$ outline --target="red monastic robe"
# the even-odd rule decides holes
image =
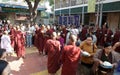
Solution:
[[[14,49],[15,43],[16,32],[15,29],[11,28],[10,31],[11,44],[11,45]]]
[[[62,74],[60,75],[76,75],[77,67],[78,67],[78,63],[80,59],[80,48],[75,46],[76,45],[67,45],[69,46],[65,46],[63,49],[62,58],[63,67],[62,65]]]
[[[45,50],[48,54],[48,60],[47,64],[48,72],[51,73],[56,73],[57,71],[60,67],[60,42],[56,40],[49,39],[49,41],[48,39],[45,46]]]
[[[66,39],[67,32],[66,28],[63,28],[62,33],[63,31],[63,37],[65,41]],[[66,43],[66,41],[63,42]]]
[[[41,29],[39,30],[38,39],[38,50],[40,54],[42,52],[43,54],[44,44],[44,38],[45,40],[44,35],[44,31],[43,33]]]
[[[112,30],[109,30],[107,31],[106,42],[110,42],[111,44],[112,41],[112,37],[111,37],[113,34]]]
[[[38,36],[39,32],[39,28],[36,28],[34,39],[34,44],[36,48],[37,46],[37,49],[39,49],[39,45],[38,42],[39,44],[38,38],[39,40]]]
[[[119,53],[120,53],[120,46],[119,46],[114,50]]]
[[[44,47],[48,39],[52,38],[50,37],[54,31],[51,29],[50,29],[46,31],[44,38]]]
[[[101,39],[100,41],[102,34],[102,32],[100,28],[99,27],[96,31],[97,43],[97,45],[100,45],[100,43]]]
[[[15,48],[17,55],[17,57],[21,57],[25,56],[25,38],[24,34],[20,31],[16,31],[16,35],[15,39],[16,45],[16,50]]]
[[[113,45],[120,40],[120,31],[118,30],[117,30],[114,35],[113,40]]]
[[[102,31],[102,36],[100,40],[100,45],[103,46],[105,42],[105,38],[107,33],[107,29],[105,28],[103,28]]]
[[[84,29],[83,27],[80,35],[82,36],[80,36],[80,40],[83,41],[86,39],[87,29],[85,26]]]

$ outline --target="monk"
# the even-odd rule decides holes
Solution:
[[[11,45],[13,48],[14,50],[15,44],[15,39],[16,35],[15,37],[16,33],[16,27],[12,27],[10,30],[10,34],[9,32],[11,40]]]
[[[68,45],[63,48],[62,57],[62,65],[63,63],[62,70],[62,74],[60,75],[76,75],[77,68],[78,66],[78,62],[80,58],[80,53],[81,49],[75,45],[77,38],[78,37],[74,35],[70,35],[69,45]]]
[[[109,28],[108,28],[106,37],[105,42],[110,42],[111,44],[112,41],[112,37],[113,33],[111,29]]]
[[[119,53],[120,53],[120,42],[116,42],[113,46],[113,50],[114,50]]]
[[[83,41],[86,39],[87,29],[86,25],[85,27],[83,26],[81,33],[80,40]]]
[[[60,42],[56,40],[57,36],[56,32],[53,32],[51,36],[51,39],[47,40],[46,44],[45,45],[45,52],[48,53],[48,60],[47,67],[49,75],[55,75],[55,74],[60,67]]]
[[[97,26],[96,35],[97,39],[97,43],[95,44],[100,45],[100,41],[102,34],[101,36],[102,32],[99,26]]]
[[[64,40],[66,40],[67,30],[66,31],[66,26],[64,24],[62,27],[63,36]],[[66,41],[63,42],[66,43]]]
[[[117,28],[114,35],[113,40],[112,46],[113,45],[120,40],[120,32],[118,28]]]
[[[100,40],[100,45],[103,46],[104,46],[105,40],[106,35],[107,37],[107,30],[106,25],[103,25],[102,30],[101,28],[102,32],[102,36]]]
[[[38,39],[39,29],[40,29],[38,25],[35,25],[35,30],[36,28],[34,39],[34,44],[36,48],[37,46],[37,50],[39,48],[38,41],[39,43]]]
[[[17,28],[15,40],[16,44],[16,52],[18,59],[22,57],[23,58],[25,58],[25,36],[24,35],[20,30],[20,29],[18,25],[17,27],[16,30]]]
[[[44,34],[45,36],[45,26],[43,24],[39,30],[38,37],[38,48],[39,54],[43,54],[44,45],[46,45],[44,43],[45,39]]]

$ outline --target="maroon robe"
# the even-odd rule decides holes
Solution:
[[[44,38],[45,40],[44,35],[44,31],[43,33],[41,29],[40,28],[38,35],[38,41],[37,39],[38,43],[38,50],[40,54],[43,53],[44,45]]]
[[[49,41],[48,39],[45,46],[45,50],[48,54],[48,60],[47,64],[48,72],[51,73],[56,73],[57,71],[60,67],[60,42],[56,40],[49,39]]]
[[[47,40],[51,38],[50,36],[52,35],[53,31],[54,30],[50,29],[46,31],[44,38],[44,47],[45,45],[47,41]]]
[[[112,30],[108,29],[107,32],[106,40],[104,41],[109,42],[111,43],[112,41],[112,37],[111,37],[113,34]]]
[[[11,44],[11,45],[14,49],[15,43],[15,39],[16,35],[15,37],[16,33],[15,29],[11,28],[10,31]]]
[[[66,39],[67,32],[66,28],[63,28],[62,33],[63,31],[63,37],[65,41]],[[63,42],[66,43],[66,41]]]
[[[25,55],[25,38],[24,34],[20,31],[16,31],[16,35],[15,39],[16,45],[16,50],[15,48],[17,55],[17,57],[24,57]]]
[[[113,45],[120,40],[120,31],[118,30],[117,30],[114,35],[113,40]]]
[[[119,53],[120,53],[120,46],[116,47],[115,51]]]
[[[100,45],[103,46],[105,42],[105,38],[107,33],[107,28],[103,28],[102,31],[102,36],[100,40]]]
[[[102,34],[102,32],[100,28],[99,27],[96,31],[97,43],[97,45],[100,45],[100,43],[101,39],[100,41]]]
[[[34,39],[34,44],[36,48],[37,46],[37,50],[39,47],[38,42],[39,44],[38,38],[39,40],[38,36],[39,32],[39,28],[36,28]]]
[[[80,59],[80,48],[75,46],[76,45],[67,45],[69,46],[65,46],[63,49],[62,58],[63,67],[62,65],[62,74],[60,75],[76,75],[77,67],[78,67],[78,63]]]
[[[86,38],[87,31],[87,27],[83,27],[80,35],[82,35],[80,37],[81,41],[84,41]]]

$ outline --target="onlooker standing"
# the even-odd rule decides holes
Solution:
[[[27,47],[31,47],[32,45],[32,30],[30,25],[29,23],[25,29],[26,33],[26,45]]]
[[[63,48],[62,57],[62,64],[63,62],[62,70],[62,74],[60,75],[76,75],[77,68],[80,57],[80,49],[81,48],[77,47],[76,46],[77,37],[74,35],[70,35],[69,45],[67,45]]]
[[[13,49],[11,45],[11,41],[7,31],[4,31],[4,33],[1,38],[1,48],[6,49],[7,54],[10,54],[11,55],[13,51]]]

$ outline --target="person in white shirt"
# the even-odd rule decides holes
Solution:
[[[11,45],[11,41],[7,31],[4,31],[4,32],[1,38],[1,48],[6,49],[7,54],[10,54],[11,55],[13,51],[13,49]]]

